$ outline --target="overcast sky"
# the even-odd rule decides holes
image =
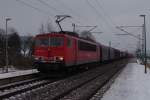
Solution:
[[[149,26],[150,28],[150,0],[0,0],[0,26],[1,28],[5,28],[5,18],[8,17],[12,18],[8,25],[17,29],[20,35],[26,35],[30,33],[30,34],[34,35],[39,34],[39,28],[42,23],[44,23],[44,24],[49,22],[53,25],[56,30],[58,30],[58,28],[56,24],[55,23],[55,15],[66,14],[72,16],[72,18],[65,19],[62,23],[63,30],[67,30],[72,31],[72,23],[75,23],[77,25],[97,25],[98,27],[94,30],[92,31],[99,32],[104,32],[101,34],[93,34],[97,40],[103,44],[109,45],[108,44],[110,40],[112,42],[112,46],[123,50],[135,50],[137,47],[138,40],[136,38],[129,36],[118,36],[114,34],[120,34],[124,33],[115,28],[117,27],[115,26],[123,26],[127,25],[134,26],[141,26],[143,23],[143,18],[138,16],[141,14],[145,14],[146,16],[147,34],[147,45],[149,49],[150,47],[148,42],[150,42],[148,39],[150,38],[149,32],[150,32]],[[135,35],[141,34],[142,31],[141,28],[126,28],[125,30],[134,34]],[[80,29],[81,30],[90,30],[85,28],[80,28]],[[38,1],[43,1],[46,3],[44,4],[41,2]],[[25,2],[24,5],[21,1]],[[79,28],[76,28],[77,31]],[[35,8],[31,8],[31,6],[33,7]]]

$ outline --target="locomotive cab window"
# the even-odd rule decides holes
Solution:
[[[50,46],[54,46],[55,47],[59,46],[63,46],[64,41],[63,43],[64,40],[63,37],[50,37]]]
[[[40,38],[36,39],[35,45],[40,46],[48,46],[49,44],[49,39],[47,38]]]
[[[84,51],[88,51],[95,52],[96,50],[96,45],[88,43],[82,41],[78,41],[78,49]]]
[[[64,41],[63,43],[64,40],[63,37],[50,37],[48,38],[38,38],[36,39],[36,43],[34,43],[38,46],[51,46],[55,47],[59,46],[63,46]]]
[[[71,39],[67,39],[67,47],[72,47],[72,40]]]

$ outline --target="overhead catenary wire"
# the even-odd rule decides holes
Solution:
[[[110,28],[107,28],[111,31],[110,29],[111,29],[111,27],[111,26],[107,21],[97,9],[88,1],[90,0],[86,0],[87,3],[90,7],[95,13],[98,17],[102,18],[104,21],[108,26],[109,27],[110,27]],[[103,28],[105,27],[100,26]],[[100,23],[102,22],[100,21],[99,19]]]
[[[95,2],[97,3],[95,5],[93,5],[89,2],[90,0],[88,1],[88,0],[86,0],[88,4],[99,17],[103,18],[106,21],[107,25],[111,26],[115,32],[115,33],[118,33],[118,31],[117,32],[114,29],[116,29],[116,27],[117,26],[116,24],[109,15],[109,14],[107,14],[107,12],[103,9],[103,7],[101,6],[100,1],[96,0]],[[98,7],[100,7],[100,9],[103,11],[104,15],[103,15],[100,13],[100,10],[97,10],[97,6],[96,5],[98,5]],[[109,21],[107,19],[109,19]],[[107,19],[106,19],[107,16]],[[103,16],[105,16],[103,17]],[[93,2],[92,3],[93,3]]]
[[[96,3],[99,8],[100,8],[103,13],[104,14],[101,14],[102,17],[105,21],[107,25],[111,28],[112,28],[113,32],[115,28],[116,30],[116,25],[112,19],[111,18],[106,12],[103,8],[99,1],[97,0],[95,0]],[[100,11],[98,9],[97,11],[100,13]],[[96,10],[96,7],[95,8]],[[106,19],[106,17],[107,17],[107,18]],[[109,20],[108,21],[108,19],[109,19]],[[116,32],[116,31],[115,30],[115,32]]]
[[[36,0],[39,2],[51,9],[52,9],[57,12],[64,14],[65,13],[52,6],[46,2],[42,0]]]
[[[61,11],[62,10],[55,8],[57,7],[54,7],[47,2],[42,0],[37,0],[37,1],[46,6],[52,10],[59,13],[63,14],[67,14],[66,13]],[[59,1],[63,6],[64,7],[68,9],[71,11],[71,13],[70,13],[66,15],[71,15],[72,12],[73,12],[75,12],[71,9],[69,9],[69,7],[65,4],[64,3]],[[75,22],[82,23],[80,21],[76,20],[75,19],[73,16],[72,20],[74,20]],[[56,1],[58,0],[54,0]],[[77,17],[77,16],[76,15],[76,17]]]
[[[104,9],[100,3],[100,1],[99,0],[95,0],[95,1],[97,5],[103,12],[103,14],[100,13],[99,10],[95,9],[97,8],[91,4],[89,4],[91,3],[87,0],[87,2],[91,8],[96,12],[94,13],[98,13],[96,14],[103,19],[104,19],[104,21],[107,25],[108,26],[110,31],[112,30],[113,31],[116,33],[118,33],[118,31],[116,29],[117,24],[114,22],[110,16]],[[107,17],[107,18],[106,19],[106,17]],[[107,20],[108,19],[110,20]]]
[[[62,8],[66,8],[73,16],[77,17],[75,18],[72,18],[72,20],[73,20],[79,24],[82,24],[80,25],[85,24],[85,22],[88,22],[86,21],[90,19],[85,18],[87,17],[82,18],[81,14],[77,13],[76,10],[72,9],[72,7],[70,7],[62,0],[52,0],[58,3],[59,4],[61,4],[59,5],[64,7]],[[80,20],[76,20],[76,19],[77,18],[78,19]],[[74,22],[73,21],[73,23],[74,23]]]
[[[21,4],[22,4],[37,11],[46,15],[48,15],[51,21],[54,20],[51,18],[55,16],[55,14],[53,14],[53,12],[48,11],[50,12],[47,11],[34,6],[33,4],[29,3],[24,0],[15,0],[18,2]],[[46,2],[45,2],[42,0],[38,0],[39,2],[46,6],[50,8],[52,8],[52,6]],[[58,12],[61,12],[59,10],[54,7],[53,8],[52,10],[54,10]],[[80,21],[76,20],[74,20],[74,18],[71,20],[78,21],[78,23],[82,23]],[[70,11],[74,12],[73,11],[73,10],[70,9]],[[69,7],[66,6],[68,10]],[[65,6],[66,4],[65,5],[62,1],[61,4],[62,2]],[[84,18],[83,18],[84,20],[86,19]],[[63,12],[62,11],[62,13],[63,13]]]
[[[30,3],[25,2],[22,0],[15,0],[20,3],[33,9],[39,12],[44,14],[52,16],[51,15],[53,14],[50,14],[50,12],[45,11],[33,6],[34,5],[28,4]]]
[[[52,21],[53,23],[54,14],[53,14],[50,12],[48,12],[39,8],[36,7],[22,0],[15,0],[21,4],[26,6],[30,8],[36,10],[34,11],[38,11],[38,12],[48,16],[48,17],[51,23]],[[53,16],[52,17],[52,15],[53,15]],[[56,29],[56,28],[55,27],[55,29]]]
[[[117,25],[112,19],[110,16],[104,9],[100,2],[100,0],[95,0],[97,5],[103,10],[105,16],[106,16],[110,19],[112,26],[113,24],[115,28]]]
[[[58,0],[54,0],[55,1],[59,3],[62,5],[64,6],[62,7],[64,7],[69,11],[72,13],[73,11],[75,14],[74,13],[75,17],[80,18],[83,23],[81,23],[81,22],[77,20],[77,22],[81,24],[81,25],[89,20],[85,17],[83,19],[82,16],[78,13],[76,12],[71,8],[67,5],[65,4],[67,3],[62,2],[64,1],[59,0],[60,1],[58,2]],[[83,22],[83,20],[84,20],[84,21]],[[99,26],[99,28],[100,28],[100,27]]]
[[[92,8],[92,10],[94,10],[95,11],[95,9],[93,8],[93,6],[90,4],[88,0],[85,0],[88,5],[89,6]],[[101,28],[105,28],[102,25],[101,28],[99,27],[102,30]],[[100,23],[101,23],[101,22]]]
[[[107,15],[107,17],[110,21],[111,24],[114,29],[116,29],[117,25],[108,13],[108,11],[107,13],[101,4],[100,1],[102,2],[102,0],[95,0],[97,5],[100,7],[103,12],[106,17]],[[115,33],[118,33],[118,31],[115,31]]]
[[[56,0],[52,0],[54,1],[62,5],[64,5],[62,6],[68,10],[68,11],[73,12],[75,12],[73,10],[66,5],[63,1],[59,0],[60,1]]]
[[[101,5],[100,1],[102,1],[102,0],[95,0],[97,5],[99,5],[99,6],[103,11],[106,17],[107,16],[110,19],[111,23],[113,26],[117,27],[117,24],[114,22],[114,20],[113,21],[109,14],[104,9],[103,6]],[[133,31],[130,33],[137,32],[139,30],[139,28],[141,28],[141,26],[125,26],[125,27],[124,26],[120,26],[120,27],[129,28],[129,27],[133,28],[134,27],[138,29],[136,31]],[[138,27],[138,28],[137,27]]]
[[[64,9],[65,8],[74,15],[79,18],[81,18],[81,15],[80,14],[76,12],[67,5],[61,0],[57,1],[59,0],[52,0],[60,4],[60,7],[62,4]],[[81,19],[86,20],[84,18]],[[82,23],[80,21],[77,22]],[[76,14],[73,14],[74,13]]]
[[[41,0],[37,0],[37,1],[46,6],[52,10],[53,10],[57,12],[62,14],[62,15],[66,13],[64,12],[63,12],[59,9],[56,8],[52,6],[48,3],[45,1]],[[59,13],[59,15],[60,15],[60,14]],[[70,15],[70,14],[69,13],[69,15]],[[55,16],[56,16],[56,15],[55,14]]]
[[[140,29],[141,31],[141,27],[138,27],[138,28],[130,32],[131,33],[135,33],[139,32]],[[141,33],[141,32],[140,31],[140,33]]]
[[[118,29],[126,33],[127,34],[115,34],[118,35],[129,35],[141,40],[143,40],[143,39],[127,31],[119,27],[115,27]]]

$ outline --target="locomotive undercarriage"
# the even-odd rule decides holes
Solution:
[[[64,63],[63,62],[51,63],[47,63],[37,62],[33,65],[35,65],[35,68],[39,69],[37,70],[44,73],[47,72],[47,73],[57,71],[61,71],[65,69],[66,69]]]

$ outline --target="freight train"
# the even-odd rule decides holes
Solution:
[[[127,57],[128,54],[126,52],[122,52],[118,50],[101,44],[95,41],[84,38],[79,37],[76,33],[64,31],[62,32],[54,32],[46,34],[42,34],[36,35],[35,39],[34,58],[35,61],[34,62],[35,67],[41,72],[58,71],[56,70],[68,69],[73,67],[77,67],[80,65],[92,63],[101,63],[119,59],[126,57]]]

